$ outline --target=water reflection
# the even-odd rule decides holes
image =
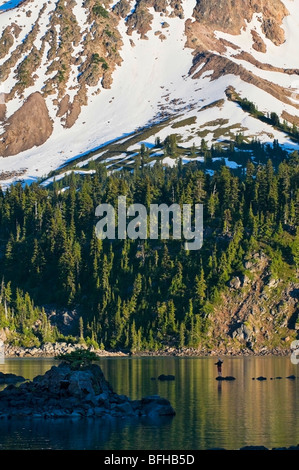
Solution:
[[[159,422],[136,420],[122,420],[52,421],[0,422],[0,436],[1,448],[18,448],[113,449],[183,449],[188,450],[221,447],[230,449],[239,448],[245,445],[263,445],[270,447],[295,445],[299,443],[299,428],[298,415],[299,409],[298,394],[299,380],[289,380],[285,377],[292,374],[299,375],[298,367],[292,364],[289,358],[266,357],[260,358],[224,358],[223,374],[236,376],[235,382],[216,382],[217,371],[214,358],[172,358],[102,358],[100,363],[105,375],[117,393],[125,394],[136,400],[147,395],[158,394],[170,400],[177,414],[172,420],[167,419]],[[46,371],[52,364],[52,360],[8,360],[0,368],[4,372],[11,372],[31,378]],[[162,382],[150,379],[163,373],[175,375],[176,379],[172,382]],[[251,378],[261,376],[267,377],[267,381],[259,382]],[[280,375],[283,380],[269,380]]]
[[[44,449],[79,449],[83,450],[102,449],[110,449],[111,442],[114,442],[114,436],[121,436],[120,440],[116,439],[117,446],[121,441],[121,448],[134,448],[134,443],[131,442],[132,434],[133,429],[138,435],[138,429],[143,426],[142,421],[135,419],[118,419],[120,420],[106,418],[97,420],[91,419],[87,420],[75,419],[68,420],[62,419],[50,420],[34,419],[24,418],[24,419],[0,421],[0,450],[5,449],[31,449],[35,450]],[[168,418],[147,421],[146,425],[149,425],[153,429],[160,429],[165,426],[172,420]]]

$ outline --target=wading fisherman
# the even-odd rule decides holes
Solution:
[[[218,376],[218,377],[222,377],[222,367],[223,361],[219,358],[218,357],[218,362],[214,364],[217,366]]]

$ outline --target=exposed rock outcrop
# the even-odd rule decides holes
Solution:
[[[8,373],[7,374],[0,372],[0,384],[14,384],[22,382],[26,381],[24,380],[26,379],[22,376],[18,376],[14,374]]]
[[[117,28],[118,24],[118,16],[109,10],[111,6],[109,1],[105,1],[102,6],[93,0],[79,4],[83,14],[87,17],[86,27],[81,30],[80,21],[74,9],[75,3],[71,0],[58,0],[51,11],[47,11],[47,4],[40,5],[38,17],[32,28],[22,41],[16,41],[22,30],[15,22],[6,27],[0,37],[0,59],[5,59],[0,67],[0,80],[4,81],[11,77],[12,86],[7,95],[8,102],[17,97],[25,99],[27,89],[35,85],[40,75],[44,75],[42,87],[37,88],[44,97],[53,95],[53,102],[60,103],[70,89],[77,91],[68,110],[68,117],[61,122],[67,127],[71,127],[76,121],[81,111],[81,107],[87,104],[86,93],[86,85],[92,86],[101,85],[105,88],[110,87],[112,82],[112,74],[116,66],[121,64],[122,60],[119,51],[122,45],[121,37]],[[35,145],[35,138],[30,127],[28,139]],[[58,109],[57,117],[62,117],[61,110]],[[19,152],[12,153],[8,148],[7,155],[12,155]],[[40,41],[36,39],[41,31]],[[47,29],[43,23],[47,20]]]
[[[239,76],[242,80],[259,88],[265,91],[277,99],[298,109],[299,109],[299,105],[292,102],[292,91],[258,76],[239,64],[223,56],[210,52],[203,52],[198,54],[194,60],[194,64],[190,71],[194,79],[200,78],[204,74],[210,71],[210,80],[216,80],[225,75],[230,75],[228,74]]]
[[[0,102],[0,122],[5,120],[6,111],[6,107],[5,104],[4,104]]]
[[[142,39],[148,39],[146,33],[152,29],[153,14],[148,9],[153,8],[158,13],[170,16],[168,17],[177,17],[183,20],[184,18],[184,12],[181,0],[138,0],[133,11],[131,11],[131,6],[127,0],[121,0],[114,6],[113,10],[115,13],[123,18],[127,18],[128,33],[130,36],[134,30],[140,35]]]
[[[251,26],[252,49],[265,54],[267,50],[264,38],[268,39],[278,46],[282,45],[285,40],[285,31],[283,27],[283,20],[290,14],[281,0],[246,0],[242,1],[226,0],[215,1],[205,0],[198,0],[193,14],[195,21],[189,19],[186,23],[187,46],[194,49],[194,64],[189,73],[193,74],[195,65],[202,64],[202,55],[209,55],[208,60],[198,73],[193,75],[194,79],[198,78],[208,70],[212,71],[210,80],[216,80],[221,76],[229,74],[239,76],[242,80],[263,90],[284,103],[297,107],[292,98],[289,90],[260,77],[251,70],[246,68],[246,60],[261,69],[268,70],[277,68],[272,65],[260,63],[249,53],[241,50],[234,56],[229,55],[225,56],[228,48],[238,50],[239,46],[234,45],[233,36],[241,34],[242,30],[247,28],[256,13],[260,27]],[[221,38],[221,32],[232,35],[231,41]],[[290,71],[279,69],[278,72],[298,74],[296,70]],[[236,62],[234,58],[243,60],[244,66]]]
[[[15,112],[8,120],[5,132],[0,137],[0,155],[6,157],[11,155],[15,155],[23,151],[33,147],[42,145],[51,135],[53,130],[53,124],[49,116],[48,110],[44,99],[40,93],[36,92],[36,93],[31,94],[27,100],[20,109]]]
[[[243,351],[247,350],[255,354],[266,354],[274,350],[273,345],[283,353],[284,349],[289,355],[291,342],[297,338],[296,324],[298,315],[298,298],[299,286],[298,282],[291,282],[287,280],[279,279],[271,274],[271,260],[262,252],[257,252],[252,254],[251,258],[244,262],[244,267],[248,272],[248,276],[234,278],[228,282],[229,291],[222,294],[222,301],[216,309],[213,315],[213,327],[207,337],[211,335],[218,340],[223,353],[232,353],[241,347]]]
[[[123,18],[126,18],[130,12],[131,11],[131,7],[129,1],[127,0],[121,0],[116,3],[113,8],[114,13]]]
[[[54,366],[42,376],[35,377],[33,381],[24,383],[17,387],[10,385],[0,393],[0,418],[6,418],[28,416],[48,418],[68,418],[103,417],[107,416],[118,417],[149,417],[174,416],[175,413],[168,400],[155,395],[132,401],[126,396],[116,394],[106,380],[100,367],[94,364],[75,370],[65,363],[61,363],[58,367]]]
[[[1,122],[5,121],[6,113],[6,94],[0,92],[0,122]]]
[[[77,122],[83,106],[87,106],[101,90],[113,87],[113,73],[128,55],[122,48],[126,41],[122,36],[124,30],[129,35],[137,33],[131,41],[132,48],[141,39],[148,39],[154,23],[156,30],[152,32],[165,44],[169,39],[169,35],[175,26],[170,18],[178,18],[185,23],[186,42],[181,38],[182,49],[186,46],[193,50],[194,60],[193,67],[190,59],[190,72],[194,79],[200,79],[205,72],[214,81],[225,75],[236,75],[242,80],[269,93],[276,99],[295,108],[299,106],[292,98],[292,91],[286,87],[263,78],[250,67],[246,67],[246,61],[260,69],[298,75],[298,70],[279,69],[270,64],[262,64],[253,57],[254,50],[266,54],[266,38],[279,47],[285,40],[283,21],[289,12],[281,0],[196,0],[192,18],[185,19],[185,13],[192,14],[187,3],[180,0],[121,0],[117,2],[90,0],[78,3],[71,0],[58,0],[54,3],[35,3],[34,7],[11,12],[11,24],[3,27],[0,37],[0,81],[11,84],[7,91],[7,102],[14,100],[13,109],[31,99],[30,93],[34,90],[52,102],[56,114],[55,118],[64,128],[70,128]],[[6,123],[6,131],[0,138],[0,155],[10,156],[45,142],[52,133],[52,127],[49,118],[37,136],[35,131],[41,126],[32,126],[29,119],[23,119],[23,106]],[[257,23],[249,25],[252,41],[250,53],[234,42],[234,35],[239,35],[252,19],[257,15]],[[0,104],[0,123],[7,118],[5,105]],[[285,112],[284,116],[291,122],[296,122],[296,113]],[[27,33],[23,25],[32,16],[36,17]],[[221,37],[221,32],[232,35],[229,39]],[[229,48],[235,50],[235,55],[227,54]],[[155,60],[159,61],[158,48]],[[118,28],[125,23],[125,28]]]
[[[259,34],[254,30],[252,30],[251,33],[253,40],[253,47],[256,51],[264,53],[267,51],[267,48],[263,40]]]
[[[281,0],[245,0],[241,1],[227,0],[198,0],[194,12],[194,17],[197,22],[192,23],[194,37],[198,37],[198,41],[197,45],[201,44],[206,49],[210,49],[211,41],[216,44],[217,40],[214,35],[214,31],[222,31],[231,34],[240,34],[242,28],[246,27],[246,23],[251,21],[255,13],[261,14],[262,29],[267,38],[271,40],[274,44],[279,45],[283,43],[285,38],[284,30],[281,28],[283,19],[288,15],[288,11]]]

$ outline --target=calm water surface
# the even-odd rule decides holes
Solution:
[[[266,357],[228,358],[224,360],[224,374],[236,376],[236,382],[218,383],[215,379],[216,375],[215,358],[163,358],[102,358],[100,363],[105,375],[117,393],[129,395],[134,400],[147,395],[158,394],[170,400],[177,413],[173,419],[163,419],[157,421],[97,419],[83,420],[55,420],[47,421],[35,419],[0,421],[0,449],[103,449],[110,450],[133,449],[158,450],[166,449],[189,450],[223,447],[229,449],[235,449],[247,445],[264,445],[268,447],[297,445],[299,441],[299,379],[289,380],[284,377],[293,374],[299,376],[299,366],[293,365],[288,357]],[[29,379],[44,372],[56,362],[48,359],[8,359],[0,367],[1,372],[20,374]],[[162,373],[175,375],[175,382],[152,381],[150,377],[156,377]],[[251,380],[261,375],[268,377],[267,381],[261,382]],[[269,380],[277,376],[282,376],[283,380]]]

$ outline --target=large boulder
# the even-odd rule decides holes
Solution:
[[[240,278],[238,277],[236,277],[232,279],[229,284],[230,287],[237,290],[238,289],[240,288],[242,283],[241,282]]]
[[[248,341],[252,338],[253,332],[251,328],[247,325],[243,323],[239,323],[236,327],[232,334],[232,337],[240,341]]]

